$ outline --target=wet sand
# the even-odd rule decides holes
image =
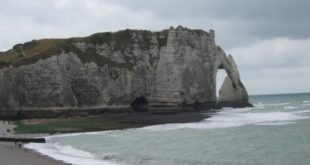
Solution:
[[[14,142],[0,142],[0,164],[7,165],[67,165],[61,161],[57,161],[33,151],[26,149],[22,147],[20,149],[17,145],[16,147]],[[3,137],[9,137],[16,136],[11,133],[15,125],[9,124],[6,121],[5,123],[1,121],[0,126],[0,136]],[[34,137],[34,135],[23,135],[29,137]],[[9,132],[6,130],[10,130]]]
[[[57,161],[52,159],[48,157],[27,149],[15,147],[14,143],[6,142],[0,142],[0,164],[11,165],[67,165],[61,161]]]

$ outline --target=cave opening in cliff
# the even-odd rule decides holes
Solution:
[[[217,72],[216,81],[216,91],[217,101],[219,96],[219,91],[221,87],[224,82],[224,80],[227,75],[226,71],[223,69],[219,68]]]
[[[146,96],[141,95],[140,96],[135,98],[131,104],[131,106],[134,111],[143,112],[147,111],[148,101],[145,97]]]

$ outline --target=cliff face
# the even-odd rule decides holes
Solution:
[[[133,30],[126,30],[113,33],[98,33],[85,38],[53,39],[39,40],[17,45],[11,50],[0,54],[0,106],[1,110],[10,109],[63,108],[85,107],[90,108],[125,106],[131,105],[135,108],[144,107],[190,107],[198,109],[212,108],[220,104],[230,106],[248,106],[248,96],[246,90],[241,82],[238,70],[231,56],[227,57],[224,51],[215,44],[214,30],[207,32],[199,30],[192,30],[180,27],[156,32]],[[228,76],[221,89],[219,103],[216,97],[216,74],[218,69],[225,69]],[[140,101],[135,99],[140,97]]]

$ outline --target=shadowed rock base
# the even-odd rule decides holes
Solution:
[[[242,102],[219,102],[221,103],[211,102],[199,103],[184,105],[172,106],[161,106],[137,105],[130,107],[119,107],[101,108],[83,109],[79,108],[69,109],[30,109],[24,110],[26,109],[16,110],[0,110],[0,120],[9,120],[24,119],[47,118],[72,117],[81,116],[88,116],[108,114],[116,114],[131,113],[134,111],[143,114],[143,112],[147,112],[155,114],[169,114],[171,113],[176,114],[184,112],[196,112],[203,111],[205,112],[210,110],[219,109],[223,107],[243,108],[244,107],[253,107],[250,103],[246,101]]]
[[[220,109],[220,106],[214,101],[208,101],[210,102],[198,103],[198,102],[194,104],[194,108],[196,111],[200,111],[214,109]]]
[[[228,107],[239,108],[252,107],[254,106],[247,101],[242,101],[244,102],[222,102],[218,103],[218,106],[221,107]]]

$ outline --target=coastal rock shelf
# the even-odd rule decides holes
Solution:
[[[203,110],[222,106],[239,107],[250,106],[247,92],[240,79],[239,71],[231,55],[227,56],[221,48],[215,44],[215,34],[213,30],[207,32],[200,30],[193,30],[179,26],[158,32],[154,32],[142,30],[126,30],[115,32],[97,33],[85,38],[51,39],[35,40],[22,44],[15,45],[12,49],[5,52],[0,52],[0,110],[61,109],[67,108],[71,109],[128,107],[132,106],[134,110],[141,111],[152,109],[176,109],[185,110],[190,109]],[[225,69],[227,76],[220,91],[220,96],[218,101],[216,95],[216,77],[218,69]]]

